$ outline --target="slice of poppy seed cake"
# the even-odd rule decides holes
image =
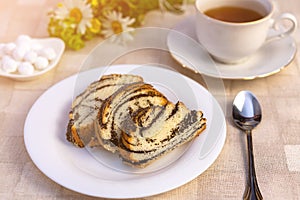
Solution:
[[[142,77],[136,75],[124,74],[111,74],[102,76],[100,80],[94,82],[89,85],[86,90],[76,97],[72,104],[71,110],[69,114],[70,119],[68,124],[67,129],[66,137],[68,141],[79,147],[84,147],[85,145],[92,146],[90,147],[99,145],[99,142],[95,136],[94,125],[94,121],[96,118],[98,111],[102,104],[104,100],[110,96],[119,89],[124,86],[131,83],[139,82],[143,81]]]
[[[108,150],[114,152],[118,152],[124,163],[135,167],[144,168],[152,162],[157,159],[176,148],[190,141],[200,134],[206,128],[206,121],[201,111],[190,110],[181,102],[173,103],[167,100],[167,98],[150,85],[141,83],[136,83],[125,86],[116,92],[104,101],[99,111],[95,124],[95,128],[98,139],[103,141],[103,146]]]

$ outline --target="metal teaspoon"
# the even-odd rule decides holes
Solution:
[[[254,162],[253,148],[252,141],[252,130],[261,122],[262,116],[260,104],[254,94],[249,91],[242,91],[238,93],[233,102],[233,111],[232,109],[233,120],[236,125],[245,132],[247,136],[248,156],[248,166],[249,164],[248,171],[249,175],[246,188],[245,187],[244,200],[259,200],[263,199],[259,189],[256,177]]]

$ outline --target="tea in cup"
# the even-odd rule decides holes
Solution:
[[[297,28],[297,21],[294,15],[285,12],[275,19],[272,18],[274,13],[274,6],[270,0],[196,0],[196,34],[199,41],[206,49],[211,54],[214,59],[221,62],[230,64],[235,63],[240,63],[256,52],[265,42],[274,38],[283,37],[291,34]],[[281,21],[291,21],[290,28],[282,30],[277,28]]]

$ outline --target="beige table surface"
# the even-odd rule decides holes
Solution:
[[[223,102],[227,123],[227,136],[224,147],[218,158],[207,170],[192,181],[176,189],[165,193],[143,198],[148,200],[169,199],[241,199],[244,190],[246,177],[246,168],[245,137],[233,125],[231,121],[231,104],[234,97],[239,91],[244,89],[253,91],[261,102],[263,110],[263,121],[257,128],[253,136],[256,170],[261,191],[265,199],[280,200],[286,199],[293,200],[300,199],[300,77],[300,57],[298,52],[291,64],[279,73],[268,77],[248,81],[240,80],[224,80],[226,102]],[[41,94],[54,84],[63,79],[78,72],[82,63],[89,53],[102,39],[98,38],[87,43],[86,47],[78,51],[66,49],[57,67],[42,77],[33,81],[25,82],[20,82],[0,77],[0,199],[29,199],[33,200],[68,199],[94,199],[94,197],[89,197],[67,189],[54,182],[42,173],[31,160],[24,145],[23,130],[25,119],[31,107]],[[11,0],[7,1],[0,1],[0,42],[7,42],[14,41],[19,34],[27,34],[33,37],[47,37],[47,18],[46,13],[57,4],[58,0],[53,1],[47,0]],[[184,69],[174,61],[168,52],[148,50],[137,52],[138,56],[129,54],[118,59],[114,63],[160,63],[172,67],[178,71],[200,81],[200,77]],[[162,16],[160,12],[152,12],[147,15],[144,26],[151,26],[171,28],[177,23],[189,15],[194,15],[194,7],[187,7],[188,12],[183,15],[166,14]],[[296,0],[289,0],[281,1],[277,0],[277,10],[282,11],[290,11],[300,19],[300,2]],[[300,46],[300,32],[299,28],[293,35],[299,48]]]

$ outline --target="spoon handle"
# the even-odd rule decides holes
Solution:
[[[259,189],[256,177],[254,161],[253,149],[252,140],[252,135],[251,131],[246,131],[247,137],[248,155],[248,162],[249,168],[248,166],[249,174],[248,180],[244,195],[244,200],[262,200],[263,198]]]

